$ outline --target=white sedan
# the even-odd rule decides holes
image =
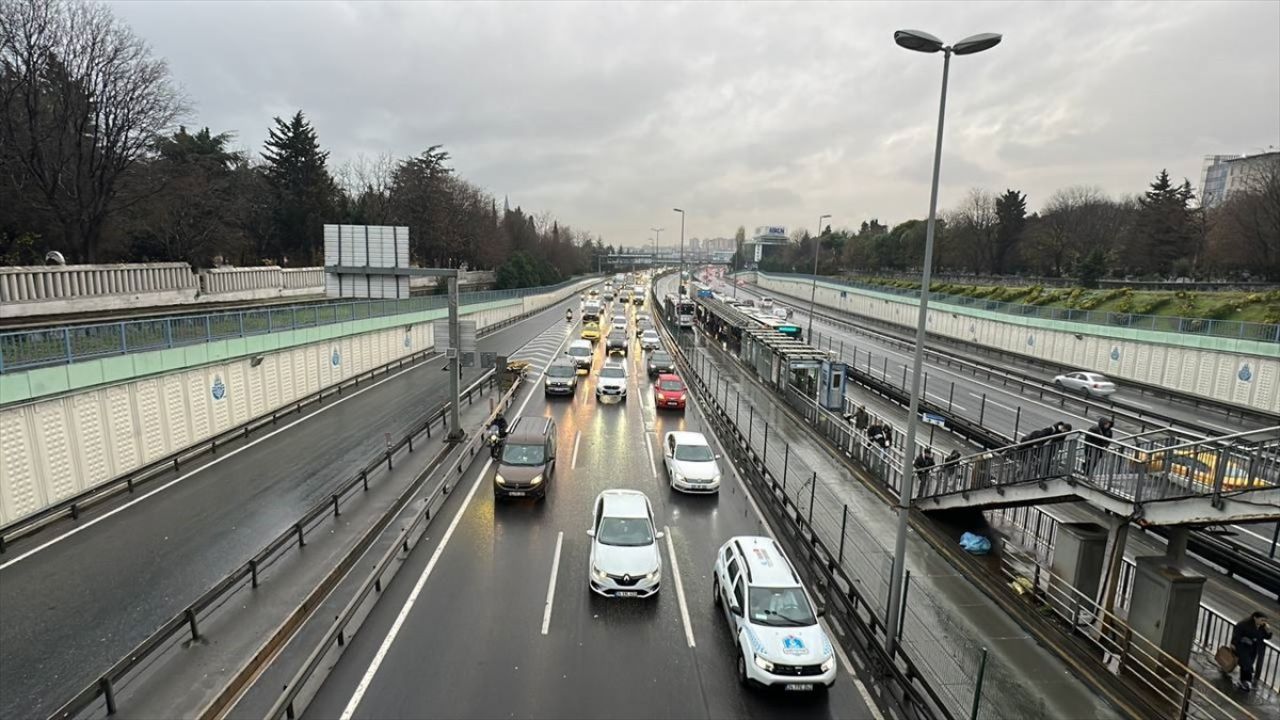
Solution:
[[[1054,384],[1061,389],[1080,392],[1087,397],[1104,397],[1116,393],[1116,385],[1106,377],[1098,373],[1088,372],[1073,372],[1060,375],[1054,378]]]
[[[645,494],[637,490],[609,489],[598,494],[593,509],[592,523],[586,534],[592,538],[589,562],[589,584],[592,592],[607,597],[650,597],[658,593],[661,581],[662,559],[657,541],[665,535],[656,529],[650,502]]]
[[[650,329],[643,332],[640,339],[640,344],[645,351],[655,350],[661,348],[661,342],[659,336],[655,330]]]
[[[683,431],[670,431],[664,436],[663,451],[663,462],[670,486],[676,490],[691,493],[717,493],[720,485],[721,474],[716,455],[704,435],[700,433]]]

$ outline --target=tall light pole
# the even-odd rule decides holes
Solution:
[[[685,211],[679,208],[673,208],[673,211],[681,214],[680,254],[679,259],[679,279],[678,288],[683,292],[684,284],[684,241],[685,219]]]
[[[818,234],[815,238],[814,257],[814,268],[812,281],[808,328],[806,335],[810,342],[812,342],[813,317],[816,294],[816,279],[818,272],[819,253],[822,234],[822,220],[831,218],[831,214],[824,214],[820,216],[818,223]]]
[[[951,55],[969,55],[989,49],[999,44],[1002,38],[1001,34],[987,33],[970,36],[951,46],[944,45],[943,41],[927,33],[913,30],[901,30],[894,33],[894,41],[905,49],[927,53],[944,52],[941,96],[936,137],[931,191],[913,361],[913,367],[905,446],[903,451],[901,491],[898,504],[898,518],[894,558],[890,581],[890,594],[886,627],[888,653],[892,656],[901,623],[906,536],[909,524],[909,512],[915,477],[913,463],[917,433],[924,343],[926,338],[926,324],[936,220],[936,214],[949,66]]]
[[[650,228],[655,233],[654,248],[654,256],[653,263],[656,269],[658,262],[658,255],[660,234],[665,228]]]

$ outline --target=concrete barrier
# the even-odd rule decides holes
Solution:
[[[199,281],[187,263],[153,263],[141,264],[0,267],[0,319],[7,319],[60,314],[120,310],[143,306],[195,303],[199,292]]]
[[[171,359],[145,357],[151,352],[118,360],[152,366],[156,370],[144,377],[118,382],[105,382],[87,390],[0,408],[0,527],[248,421],[289,405],[318,390],[434,346],[433,323],[448,311],[435,310],[412,317],[398,316],[345,324],[352,332],[276,349],[248,345],[248,340],[281,343],[287,339],[272,335],[238,340],[238,355],[211,355],[206,347],[162,351]],[[566,299],[597,280],[591,278],[543,295],[503,299],[467,307],[463,317],[475,321],[479,330]]]
[[[928,332],[979,344],[1031,358],[1104,374],[1273,413],[1280,412],[1280,345],[1258,341],[1148,331],[1035,318],[1024,318],[955,305],[930,303],[927,321]],[[914,299],[818,281],[815,300],[819,306],[915,328],[918,304]],[[752,275],[760,288],[807,299],[812,287],[810,279],[794,279],[761,272]]]
[[[324,268],[307,268],[285,269],[279,267],[269,266],[264,267],[232,268],[216,268],[200,272],[201,298],[210,302],[229,302],[266,301],[283,298],[324,294]]]

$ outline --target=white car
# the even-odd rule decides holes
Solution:
[[[612,319],[612,329],[621,331],[625,333],[628,327],[628,321],[626,315],[614,315]]]
[[[823,613],[815,607],[793,566],[776,542],[769,537],[741,536],[731,539],[719,549],[713,571],[714,602],[720,607],[737,644],[737,676],[742,685],[759,685],[797,691],[810,691],[827,688],[834,684],[837,673],[837,662],[831,642],[817,620]]]
[[[597,377],[595,393],[598,401],[608,397],[615,397],[625,400],[627,396],[627,386],[628,382],[626,365],[620,362],[608,361],[602,367]]]
[[[1116,385],[1106,377],[1098,373],[1088,372],[1073,372],[1054,377],[1054,384],[1063,389],[1082,393],[1087,397],[1104,397],[1116,393]]]
[[[643,332],[640,339],[640,344],[645,351],[653,350],[661,348],[661,342],[656,330],[649,329]]]
[[[718,492],[721,480],[721,471],[716,461],[718,457],[714,452],[704,435],[700,433],[683,431],[672,431],[665,434],[663,444],[663,462],[670,486],[676,490],[692,493],[713,493]]]
[[[587,533],[592,539],[589,562],[589,585],[592,592],[607,597],[650,597],[658,593],[661,581],[662,560],[658,542],[665,535],[656,529],[650,502],[645,494],[637,490],[610,489],[599,493],[594,504],[592,521]]]
[[[594,347],[590,341],[581,339],[572,341],[567,348],[566,353],[573,361],[577,370],[589,370],[592,363],[594,352]]]

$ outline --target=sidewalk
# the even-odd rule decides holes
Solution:
[[[1116,718],[1120,715],[1077,678],[1048,650],[1039,645],[924,540],[912,532],[907,543],[908,584],[902,643],[958,717],[969,716],[984,648],[988,651],[978,718]],[[745,381],[738,364],[696,336],[705,381],[764,458],[774,476],[785,479],[785,491],[800,508],[811,508],[812,523],[820,535],[843,547],[843,565],[884,618],[897,516],[883,498],[854,479],[811,433],[780,410],[781,399]]]

